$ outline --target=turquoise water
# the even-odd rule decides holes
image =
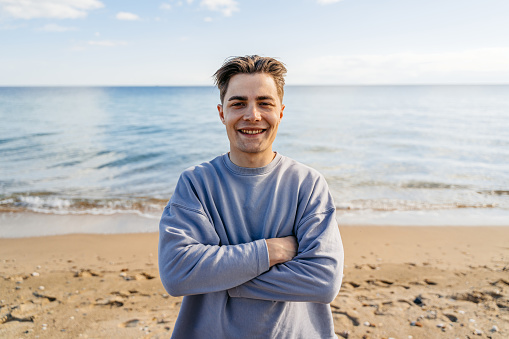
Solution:
[[[321,171],[328,181],[338,209],[338,221],[343,224],[478,225],[509,225],[509,86],[373,86],[289,87],[285,91],[285,113],[274,149]],[[218,91],[211,87],[107,87],[26,88],[0,88],[0,211],[11,212],[28,211],[57,214],[96,214],[133,213],[156,219],[169,198],[182,170],[228,151],[227,135],[217,115]]]

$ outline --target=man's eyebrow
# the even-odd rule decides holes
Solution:
[[[267,100],[271,100],[275,101],[275,99],[271,96],[259,96],[255,98],[257,99],[255,100],[260,101]]]
[[[233,96],[229,98],[228,101],[240,100],[241,101],[246,101],[249,99],[245,96]]]
[[[246,96],[233,96],[229,98],[228,101],[236,101],[234,100],[243,101],[248,101],[248,97]],[[259,96],[255,98],[258,101],[268,100],[272,100],[275,101],[275,99],[271,96]]]

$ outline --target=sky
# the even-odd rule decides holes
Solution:
[[[90,86],[141,85],[146,86],[213,85],[212,75],[227,57],[251,54],[276,57],[288,67],[287,85],[451,84],[509,84],[509,0],[208,0],[0,0],[0,86],[36,86],[53,85]]]

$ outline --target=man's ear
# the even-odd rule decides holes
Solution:
[[[285,105],[282,105],[280,113],[280,119],[284,118],[283,117],[283,112],[285,108]]]
[[[217,107],[219,114],[220,120],[221,120],[224,125],[225,123],[223,107],[221,104],[218,104]]]

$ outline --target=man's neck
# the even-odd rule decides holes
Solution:
[[[269,164],[275,157],[276,153],[271,150],[269,152],[257,153],[244,153],[240,154],[229,152],[229,157],[232,162],[236,165],[240,167],[252,168],[256,168],[263,167]]]

